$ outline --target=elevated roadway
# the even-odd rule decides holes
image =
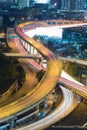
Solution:
[[[39,84],[29,93],[25,96],[12,103],[11,103],[8,105],[1,108],[0,109],[0,119],[1,119],[16,113],[28,107],[31,109],[32,108],[36,105],[43,100],[43,98],[51,92],[55,86],[57,81],[58,81],[59,78],[62,70],[62,65],[61,63],[54,54],[55,53],[53,53],[45,47],[42,44],[38,43],[32,39],[25,35],[24,34],[21,30],[21,29],[19,24],[16,29],[17,32],[20,36],[21,37],[26,41],[28,42],[40,52],[47,60],[47,70],[45,74]]]
[[[47,69],[45,74],[40,82],[33,91],[32,91],[25,96],[12,103],[11,103],[8,105],[1,108],[0,109],[0,119],[2,119],[14,114],[23,110],[24,109],[29,107],[30,109],[32,108],[43,100],[45,96],[46,96],[52,91],[60,77],[62,69],[62,65],[60,61],[52,52],[41,44],[37,42],[28,36],[24,34],[23,29],[23,27],[28,25],[29,24],[31,23],[27,23],[25,24],[19,24],[16,29],[17,34],[26,42],[27,42],[39,51],[41,55],[43,55],[47,61]],[[33,24],[35,24],[34,22]],[[11,112],[10,110],[11,108]]]
[[[66,20],[63,24],[65,25],[62,25],[61,24],[59,25],[59,22],[60,21],[55,20],[57,21],[53,20],[51,21],[49,21],[43,22],[43,25],[41,21],[41,23],[40,22],[38,23],[39,22],[35,23],[35,28],[33,23],[33,27],[33,30],[38,27],[40,26],[40,30],[41,28],[41,24],[42,26],[43,27],[47,27],[47,26],[51,28],[53,26],[58,26],[59,27],[60,26],[61,29],[63,26],[67,27],[65,28],[70,27],[74,27],[83,26],[87,25],[87,23],[84,23],[80,21],[81,22],[75,21],[72,23],[71,21],[67,21],[66,23]],[[83,86],[85,85],[80,85],[74,82],[76,81],[71,82],[73,81],[71,80],[70,82],[70,78],[69,80],[70,76],[68,79],[65,77],[61,77],[60,79],[60,83],[61,82],[69,86],[67,87],[70,88],[74,91],[74,92],[87,99],[87,87]],[[23,30],[25,34],[23,35],[27,34],[25,35],[30,36],[31,30],[30,32],[31,28],[29,30],[29,28],[30,27],[32,27],[31,23],[29,26],[29,27],[28,26],[24,26],[24,27],[26,31],[26,28],[28,28],[27,31],[27,33]],[[81,64],[86,65],[87,63],[86,61],[80,60],[72,59],[72,62],[80,63]],[[62,60],[66,60],[65,59],[61,57],[58,57],[58,59]],[[66,59],[67,61],[68,59],[69,58]],[[22,26],[23,28],[23,25],[21,25]],[[71,60],[70,58],[69,61]],[[49,23],[51,24],[48,24]],[[69,23],[71,24],[68,24]]]
[[[87,99],[87,87],[81,84],[79,84],[76,82],[70,79],[72,78],[69,76],[68,75],[68,79],[66,75],[64,78],[64,75],[60,75],[62,76],[59,78],[59,83],[60,83],[64,86],[65,86],[75,92],[79,95]],[[25,58],[31,58],[36,59],[36,58],[40,59],[41,58],[41,54],[40,56],[37,56],[29,54],[12,53],[8,54],[10,53],[4,53],[5,55],[10,57]],[[71,58],[57,57],[61,60],[68,61],[78,63],[76,64],[87,65],[87,61],[76,59]]]
[[[59,84],[60,83],[70,89],[75,92],[79,95],[80,95],[85,98],[87,99],[87,87],[83,85],[79,84],[74,81],[71,80],[71,78],[70,76],[67,80],[67,77],[65,77],[62,75],[59,80]],[[18,53],[20,54],[16,53],[4,53],[4,55],[9,57],[24,58],[28,58],[37,59],[41,59],[41,56],[37,56],[29,54],[22,54]],[[78,64],[85,65],[87,66],[87,61],[77,59],[69,58],[62,57],[58,57],[60,60],[74,62]]]
[[[86,100],[87,98],[87,87],[85,86],[83,86],[85,85],[77,81],[72,77],[66,73],[66,72],[62,70],[61,76],[59,80],[60,83],[61,81],[62,85],[63,85],[72,91],[73,91],[79,95],[85,98]]]
[[[58,59],[65,61],[67,61],[75,63],[82,65],[83,65],[87,66],[87,60],[83,60],[74,58],[70,58],[62,57],[58,57]]]
[[[32,54],[27,54],[15,53],[2,53],[6,56],[8,57],[12,57],[15,58],[13,57],[18,58],[24,58],[37,59],[41,59],[41,55],[32,55],[34,54],[30,55]]]
[[[41,55],[28,54],[14,53],[2,53],[6,56],[9,57],[22,58],[28,58],[37,59],[41,59]],[[78,59],[74,58],[60,57],[58,55],[58,59],[65,61],[67,61],[75,63],[82,65],[83,65],[87,66],[87,61],[85,60]]]
[[[77,97],[76,95],[72,95],[74,94],[70,91],[61,86],[61,91],[62,89],[64,99],[61,104],[61,105],[56,108],[55,109],[53,112],[41,119],[40,120],[29,125],[23,126],[22,128],[18,128],[15,130],[40,130],[44,129],[48,127],[57,121],[61,120],[63,118],[71,112],[73,111],[71,110],[75,110],[74,109],[77,105],[78,104]]]
[[[20,27],[21,27],[23,32],[24,32],[35,29],[35,28],[40,27],[52,27],[63,28],[67,28],[80,27],[87,26],[87,22],[83,21],[78,21],[74,20],[76,21],[72,20],[46,20],[44,21],[40,22],[42,21],[38,22],[40,21],[30,22],[26,22],[26,25],[25,23],[20,25]],[[29,25],[31,26],[28,26]]]

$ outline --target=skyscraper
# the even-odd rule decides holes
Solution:
[[[69,1],[65,0],[61,0],[61,8],[62,10],[66,10],[70,11],[68,10],[75,11],[80,11],[84,9],[85,8],[87,8],[87,0],[67,0]],[[84,5],[84,3],[85,3],[85,4]]]
[[[68,0],[61,0],[61,9],[64,10],[70,10],[70,0],[66,1]]]
[[[84,10],[87,10],[87,0],[84,0],[83,7]]]
[[[70,9],[71,11],[76,10],[77,0],[70,0]]]
[[[34,4],[34,0],[30,0],[29,2],[29,6],[33,6]]]
[[[18,6],[22,8],[27,7],[29,7],[30,1],[31,0],[14,0],[14,3],[18,5]]]
[[[78,11],[79,9],[79,11],[83,10],[84,0],[76,0],[76,10]]]

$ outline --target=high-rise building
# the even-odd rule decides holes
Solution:
[[[14,3],[18,5],[20,8],[29,7],[30,3],[30,0],[14,0]]]
[[[26,0],[26,6],[29,7],[30,1],[31,0]]]
[[[70,0],[66,1],[68,0],[61,0],[61,9],[64,10],[70,10]]]
[[[68,10],[75,11],[80,11],[84,9],[85,8],[86,10],[87,6],[87,0],[67,0],[69,1],[65,0],[61,0],[61,8],[62,10],[66,10],[70,11]]]
[[[71,11],[76,10],[77,0],[70,0],[70,9]]]
[[[14,0],[14,3],[17,4],[18,0]]]
[[[29,5],[29,6],[33,6],[34,4],[34,0],[30,0]]]
[[[87,0],[84,0],[83,6],[83,10],[87,10]]]
[[[79,9],[79,11],[83,10],[84,0],[76,0],[76,10],[78,11]]]

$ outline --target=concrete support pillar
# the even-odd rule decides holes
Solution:
[[[30,55],[31,53],[31,44],[30,46]]]
[[[34,55],[37,55],[37,51],[38,50],[34,49]]]
[[[45,98],[44,101],[44,109],[47,109],[48,105],[47,102],[47,98]]]
[[[31,45],[31,54],[33,54],[33,49],[34,49]]]
[[[17,118],[15,114],[14,117],[11,119],[10,119],[9,123],[10,121],[9,125],[10,123],[10,129],[17,127],[16,126],[16,122]]]
[[[44,58],[43,63],[43,67],[46,68],[47,68],[47,62]]]
[[[33,56],[34,54],[34,46],[33,48]]]
[[[11,129],[15,127],[15,122],[13,117],[11,120],[10,118],[10,129]]]
[[[27,43],[25,41],[25,48],[27,51]]]
[[[32,45],[32,56],[34,53],[34,47]]]
[[[44,58],[42,56],[40,60],[39,58],[39,63],[42,67],[43,65]]]
[[[30,45],[28,43],[28,53],[30,53]]]

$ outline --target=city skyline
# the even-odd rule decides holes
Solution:
[[[17,4],[15,5],[22,7],[20,8],[28,7],[32,6],[36,4],[43,4],[56,5],[54,6],[62,10],[69,10],[67,11],[72,10],[70,11],[75,10],[73,11],[77,10],[81,10],[79,11],[83,10],[86,11],[87,9],[87,0],[68,0],[68,3],[67,0],[62,0],[64,1],[60,0],[0,0],[1,3],[6,2],[4,3],[9,3],[14,5]]]
[[[87,65],[87,12],[86,14],[87,6],[87,0],[0,0],[0,89],[0,130],[10,130],[14,129],[19,130],[34,130],[38,129],[48,130],[57,128],[61,129],[74,128],[87,128]]]

